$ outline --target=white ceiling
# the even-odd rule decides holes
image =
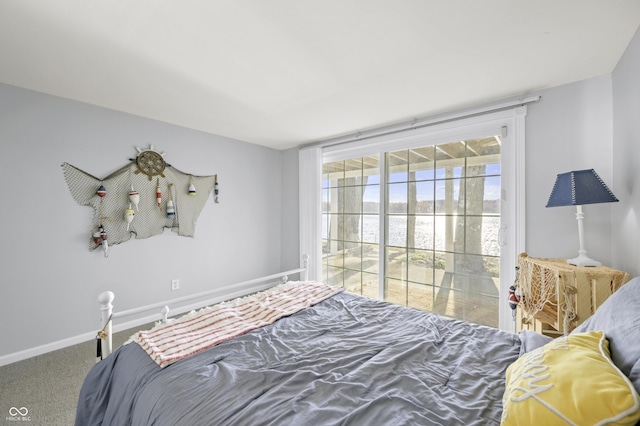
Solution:
[[[0,0],[0,82],[279,149],[485,103],[612,72],[640,23],[640,0],[178,0]]]

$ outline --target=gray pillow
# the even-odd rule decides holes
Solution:
[[[635,277],[612,295],[599,307],[593,315],[571,332],[573,333],[592,331],[603,331],[610,343],[610,349],[612,360],[616,365],[633,383],[636,389],[640,392],[640,277]]]
[[[521,344],[519,356],[522,356],[527,353],[532,351],[537,348],[545,345],[553,340],[552,338],[538,333],[530,330],[523,330],[519,332],[519,337]]]

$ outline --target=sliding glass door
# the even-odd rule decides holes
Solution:
[[[330,284],[344,287],[349,291],[377,298],[379,293],[380,213],[380,163],[378,154],[373,156],[349,159],[344,161],[325,163],[323,168],[322,246],[323,260],[322,273],[324,281]]]
[[[514,331],[514,320],[507,301],[509,288],[516,276],[517,257],[525,248],[525,166],[524,155],[526,106],[520,105],[457,119],[447,119],[391,131],[384,129],[363,137],[300,148],[300,251],[310,254],[310,278],[343,287],[352,292],[444,315]]]
[[[499,136],[490,137],[386,152],[375,155],[325,163],[323,167],[323,228],[322,235],[323,257],[323,279],[330,284],[342,286],[349,291],[371,297],[382,297],[387,301],[452,317],[497,327],[500,284],[500,247],[498,243],[500,225],[501,161]]]

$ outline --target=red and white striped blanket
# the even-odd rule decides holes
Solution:
[[[296,313],[302,309],[313,305],[345,289],[314,282],[289,282],[252,295],[217,304],[189,314],[166,324],[161,324],[148,331],[141,331],[132,337],[151,357],[162,368],[177,361],[260,327],[268,325],[283,317]]]

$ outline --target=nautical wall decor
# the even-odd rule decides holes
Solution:
[[[193,237],[197,218],[207,201],[210,193],[214,193],[214,202],[219,203],[217,175],[205,176],[195,176],[178,170],[165,162],[164,158],[166,154],[156,151],[151,144],[148,149],[137,148],[138,154],[135,159],[130,159],[130,163],[104,178],[100,179],[67,163],[62,164],[64,176],[73,198],[81,205],[93,207],[94,211],[92,230],[89,240],[90,251],[101,247],[106,258],[109,247],[129,240],[133,236],[139,239],[146,238],[162,233],[165,228],[170,228],[179,235]]]

